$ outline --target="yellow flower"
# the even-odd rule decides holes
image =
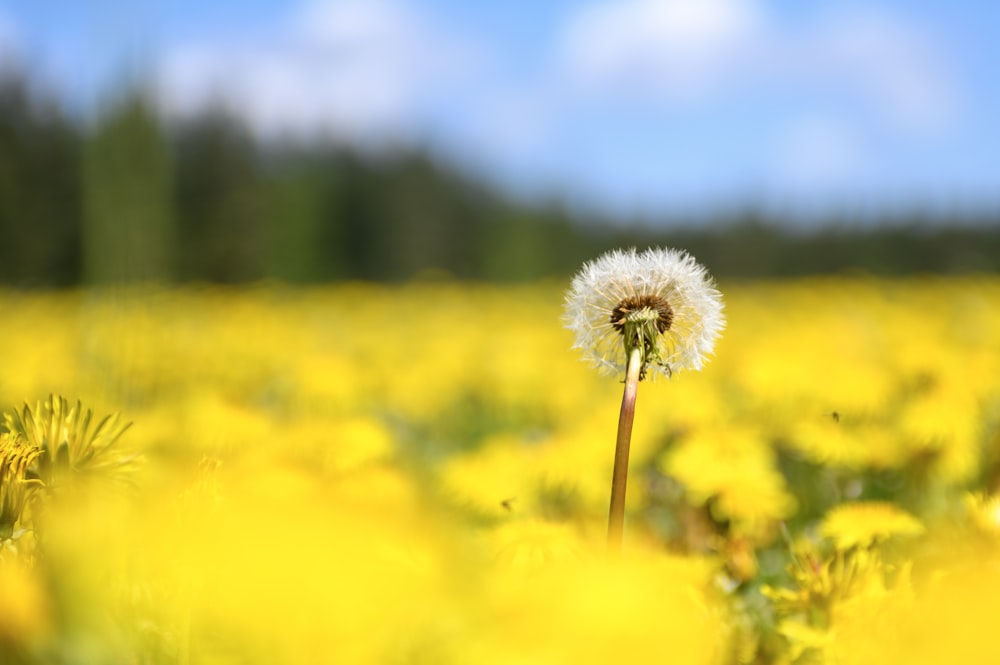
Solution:
[[[133,456],[122,452],[116,444],[131,423],[120,423],[118,413],[106,416],[91,429],[93,414],[90,409],[84,410],[79,400],[73,407],[64,397],[51,395],[49,399],[36,405],[33,411],[26,403],[21,412],[15,411],[4,414],[6,429],[40,450],[37,460],[37,476],[48,488],[55,488],[76,477],[88,474],[106,474],[113,478],[135,461]]]
[[[514,512],[522,513],[531,511],[535,507],[536,465],[537,450],[508,435],[496,435],[486,440],[479,449],[460,455],[454,455],[441,465],[439,479],[444,495],[459,505],[485,516],[502,517]]]
[[[2,433],[0,437],[0,540],[10,538],[33,489],[40,484],[29,468],[41,454],[41,450],[10,433]]]
[[[784,620],[779,623],[777,627],[778,632],[786,638],[790,645],[789,655],[792,661],[796,661],[809,651],[823,653],[829,647],[831,634],[826,630],[809,626],[799,621],[791,620]]]
[[[794,513],[796,503],[785,487],[784,479],[775,466],[774,454],[758,432],[750,427],[732,426],[700,429],[688,435],[658,461],[663,472],[676,478],[683,484],[691,501],[696,504],[711,503],[714,515],[719,520],[733,520],[740,527],[756,531],[756,527],[768,521],[787,518]]]
[[[582,557],[582,544],[568,525],[532,519],[511,521],[491,531],[490,543],[492,552],[499,564],[508,565],[516,568],[533,569],[552,563],[576,560]]]
[[[0,656],[8,657],[31,648],[50,627],[50,609],[44,581],[32,568],[21,561],[0,558],[0,587],[3,591],[0,595]],[[23,662],[19,657],[16,662]]]
[[[918,535],[924,531],[923,525],[915,518],[906,512],[887,502],[859,502],[839,506],[830,511],[823,520],[820,529],[822,535],[833,540],[838,549],[845,550],[855,547],[867,547],[879,541],[895,536]]]
[[[833,639],[829,653],[830,660],[841,665],[866,665],[874,663],[905,663],[909,665],[937,665],[941,663],[960,663],[964,665],[991,665],[1000,662],[1000,643],[996,638],[996,615],[997,599],[1000,595],[1000,575],[994,555],[983,552],[970,553],[959,547],[961,553],[944,559],[920,574],[914,573],[912,583],[903,579],[890,589],[859,594],[835,605]],[[956,544],[950,536],[948,541],[937,543],[944,551]]]
[[[971,494],[966,496],[963,502],[973,524],[981,533],[991,536],[1000,536],[1000,496],[994,495],[989,496],[981,494]]]
[[[491,577],[479,611],[488,610],[488,621],[471,640],[465,640],[463,652],[456,662],[483,663],[621,663],[672,662],[705,665],[717,665],[727,661],[731,632],[726,623],[727,615],[712,584],[712,567],[704,560],[643,552],[619,559],[593,555],[555,561],[528,568],[510,568]]]

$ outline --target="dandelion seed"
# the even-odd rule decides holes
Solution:
[[[683,251],[671,249],[649,249],[640,253],[633,249],[612,251],[585,265],[574,279],[566,299],[565,324],[575,335],[574,348],[580,349],[586,358],[605,371],[619,374],[625,371],[629,346],[638,345],[642,349],[643,370],[651,367],[667,376],[684,369],[701,369],[725,324],[721,297],[704,267]]]
[[[575,335],[574,346],[601,369],[616,373],[625,372],[625,385],[618,427],[609,516],[608,542],[611,549],[619,549],[622,537],[629,448],[638,382],[645,377],[650,367],[669,377],[683,369],[701,369],[724,325],[721,295],[715,288],[706,270],[685,252],[672,249],[649,249],[641,253],[633,249],[612,251],[585,265],[573,280],[565,302],[565,324]]]

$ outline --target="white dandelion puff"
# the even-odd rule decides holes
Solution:
[[[685,252],[671,249],[648,249],[640,254],[631,249],[612,251],[586,264],[573,280],[566,298],[565,323],[575,334],[575,347],[602,369],[625,373],[623,395],[616,440],[608,526],[608,545],[613,552],[621,548],[623,535],[629,450],[638,384],[650,366],[668,376],[683,369],[701,369],[724,325],[722,300],[706,270]]]
[[[649,366],[666,375],[685,369],[701,369],[710,354],[725,324],[722,299],[706,269],[685,251],[663,248],[652,248],[639,253],[635,249],[611,251],[585,265],[573,280],[565,302],[565,324],[575,335],[574,348],[582,350],[584,357],[606,372],[620,374],[626,370],[629,346],[638,344],[643,346],[642,375]]]

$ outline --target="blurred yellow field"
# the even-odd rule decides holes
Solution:
[[[8,414],[0,452],[0,656],[9,663],[569,663],[600,662],[743,663],[993,663],[1000,659],[990,620],[1000,605],[1000,368],[1000,278],[880,280],[858,277],[721,286],[728,325],[706,369],[643,382],[638,394],[623,556],[606,556],[604,534],[621,383],[582,363],[561,320],[564,284],[505,287],[435,283],[386,286],[355,284],[309,290],[280,287],[0,294],[9,321],[0,331],[0,405]],[[90,409],[90,432],[110,412],[132,424],[108,450],[70,443],[65,473],[39,479],[24,471],[32,435],[56,450]]]

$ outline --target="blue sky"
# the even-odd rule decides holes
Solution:
[[[376,148],[399,141],[417,142],[515,192],[535,196],[556,193],[575,205],[616,214],[697,216],[750,204],[775,210],[851,212],[929,208],[946,212],[1000,207],[1000,4],[961,0],[803,3],[755,0],[510,0],[492,3],[451,0],[153,0],[135,3],[106,0],[0,0],[0,57],[15,56],[81,108],[98,108],[104,96],[130,78],[155,91],[165,113],[180,117],[218,99],[228,100],[260,135],[328,135]]]

